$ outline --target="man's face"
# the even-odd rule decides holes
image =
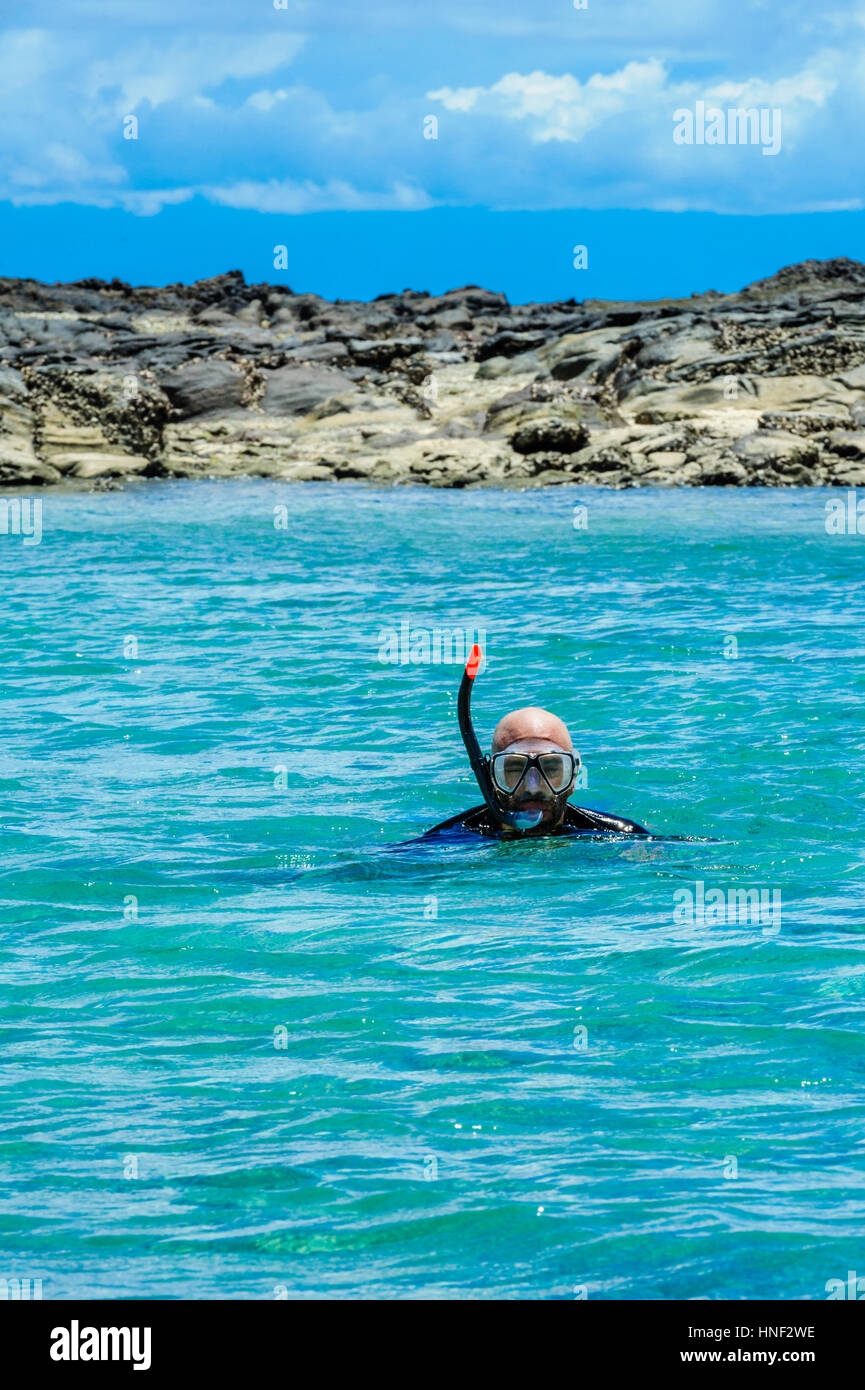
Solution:
[[[559,794],[555,793],[537,768],[530,765],[514,793],[509,795],[497,787],[499,797],[504,808],[514,813],[540,814],[540,820],[531,828],[541,831],[559,826],[563,818],[566,801],[571,789],[570,785]],[[570,751],[552,740],[540,738],[524,738],[511,743],[499,751],[503,753],[539,753],[551,751],[564,752]]]

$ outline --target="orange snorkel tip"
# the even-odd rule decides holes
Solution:
[[[481,648],[478,644],[474,644],[467,660],[465,670],[465,674],[471,681],[476,677],[483,656]]]

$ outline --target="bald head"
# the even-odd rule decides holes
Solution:
[[[530,740],[550,744],[563,751],[572,751],[573,746],[570,735],[563,721],[553,714],[539,707],[524,707],[505,715],[496,726],[492,742],[493,755],[516,743]]]

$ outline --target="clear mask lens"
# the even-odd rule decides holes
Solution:
[[[552,789],[557,792],[561,791],[569,784],[572,764],[570,759],[561,754],[550,753],[540,756],[539,761],[540,769]]]
[[[497,788],[507,794],[513,794],[524,782],[528,767],[533,764],[538,768],[541,778],[554,793],[560,793],[569,785],[576,762],[571,755],[555,752],[548,752],[535,757],[521,753],[505,753],[494,756],[491,763],[492,776]]]

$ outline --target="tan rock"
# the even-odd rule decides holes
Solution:
[[[832,451],[846,458],[857,460],[865,459],[865,430],[833,430],[828,437],[828,445]]]
[[[733,452],[742,459],[757,464],[777,461],[815,461],[817,457],[817,450],[812,441],[804,437],[784,432],[759,431],[742,437],[733,444]]]
[[[629,452],[646,454],[670,449],[679,450],[684,448],[684,435],[682,431],[674,432],[665,429],[649,428],[639,431],[629,431],[628,448]]]
[[[82,423],[73,419],[53,403],[48,403],[41,412],[40,429],[40,451],[46,459],[53,462],[54,455],[72,452],[88,453],[111,452],[112,446],[97,422]]]
[[[0,400],[0,468],[4,477],[16,478],[20,475],[22,481],[38,481],[51,482],[59,480],[59,474],[56,469],[37,458],[34,448],[34,413],[25,400],[3,396]]]
[[[669,451],[661,450],[652,452],[648,457],[648,461],[652,469],[669,471],[678,469],[686,463],[686,453],[679,451]]]
[[[698,385],[667,385],[659,380],[657,389],[641,395],[626,395],[619,407],[625,418],[639,424],[654,424],[696,418],[713,425],[720,433],[741,432],[741,424],[733,424],[742,414],[748,417],[751,428],[756,428],[760,417],[765,411],[806,411],[818,408],[831,413],[850,406],[858,394],[836,380],[813,376],[748,378],[752,391],[739,387],[735,398],[727,395],[732,377],[722,376]]]
[[[93,452],[70,452],[53,455],[52,464],[63,473],[82,479],[138,473],[148,466],[149,460],[139,456]]]
[[[865,461],[858,462],[846,460],[840,460],[829,469],[829,480],[834,484],[849,487],[865,487]]]

